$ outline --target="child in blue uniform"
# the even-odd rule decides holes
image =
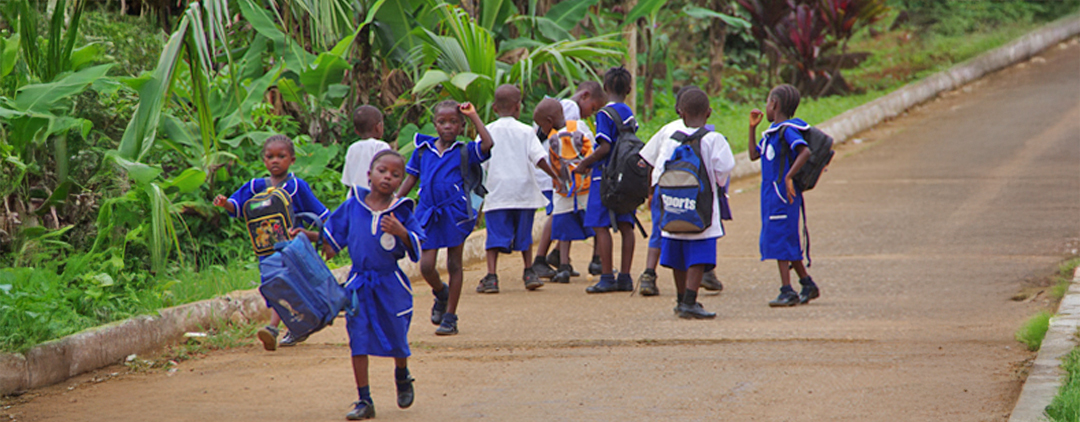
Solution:
[[[353,264],[344,287],[351,301],[346,320],[354,374],[359,396],[354,408],[346,417],[350,420],[369,419],[375,416],[368,378],[368,355],[394,357],[398,407],[403,408],[411,406],[414,396],[412,381],[406,364],[410,351],[407,336],[413,310],[412,295],[409,279],[397,265],[398,260],[407,256],[415,262],[419,256],[419,246],[424,240],[424,234],[413,214],[413,201],[408,198],[396,198],[394,194],[405,176],[405,160],[397,151],[385,150],[374,155],[368,174],[371,190],[355,185],[351,196],[331,214],[322,232],[325,241],[323,249],[328,259],[346,247]],[[314,242],[320,233],[307,230],[294,229],[294,233],[303,231]]]
[[[786,83],[772,89],[769,94],[764,115],[772,123],[762,135],[761,141],[755,143],[756,128],[762,119],[764,113],[757,109],[751,111],[749,119],[749,141],[748,152],[751,160],[762,158],[761,212],[762,226],[759,243],[762,260],[777,259],[782,285],[779,296],[768,304],[772,307],[794,306],[807,303],[820,295],[818,288],[807,271],[802,261],[799,231],[799,222],[802,194],[794,185],[793,178],[809,158],[810,152],[799,131],[808,129],[809,125],[800,119],[793,118],[800,100],[800,94],[796,88]],[[795,294],[790,281],[790,271],[794,267],[802,287],[800,293]],[[780,150],[786,146],[790,150],[785,153]],[[777,182],[783,174],[783,185]]]
[[[283,190],[290,196],[294,214],[302,212],[314,213],[324,220],[329,215],[329,211],[314,195],[306,182],[290,173],[288,169],[295,160],[295,152],[292,140],[283,135],[274,135],[265,140],[262,153],[264,166],[270,173],[270,177],[253,179],[247,182],[228,198],[218,195],[213,202],[215,206],[225,208],[232,218],[240,215],[241,206],[255,195],[264,191],[271,186],[275,186]],[[267,351],[274,351],[278,345],[283,347],[292,346],[307,338],[295,338],[287,332],[279,344],[277,340],[278,330],[281,319],[271,307],[271,318],[268,325],[257,332],[257,336]],[[259,257],[261,261],[266,257]]]
[[[599,187],[603,172],[608,163],[608,156],[618,138],[618,129],[613,119],[621,119],[625,125],[636,131],[637,123],[630,108],[625,102],[633,83],[630,73],[623,66],[607,70],[604,79],[604,88],[610,102],[606,105],[616,110],[617,114],[613,116],[602,110],[596,115],[597,137],[594,152],[583,160],[575,172],[585,174],[591,171],[593,188],[589,191],[589,198],[584,221],[585,225],[594,229],[596,235],[597,249],[601,264],[601,276],[596,284],[587,288],[587,293],[600,293],[633,290],[633,281],[630,274],[636,237],[633,232],[634,216],[633,212],[614,216],[616,221],[611,221],[609,209],[602,204]],[[613,240],[609,228],[614,226],[621,233],[622,245],[620,272],[617,281],[613,273]]]
[[[423,277],[433,289],[436,298],[431,317],[432,324],[439,325],[436,335],[457,335],[457,307],[461,292],[463,279],[462,257],[464,241],[474,228],[477,216],[470,204],[470,194],[466,190],[462,168],[461,148],[465,149],[467,166],[478,166],[488,159],[494,142],[471,103],[459,104],[451,99],[436,104],[433,110],[433,121],[439,137],[420,134],[415,135],[415,149],[406,167],[407,176],[398,192],[398,196],[406,196],[419,181],[420,185],[416,215],[427,237],[421,245],[420,267]],[[447,268],[449,275],[449,286],[441,281],[435,266],[437,251],[441,248],[447,248]],[[472,122],[482,142],[457,142],[457,137],[465,131],[466,119]]]

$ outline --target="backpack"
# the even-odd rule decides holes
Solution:
[[[664,169],[657,183],[661,203],[660,226],[664,231],[672,233],[700,233],[711,226],[712,220],[714,190],[701,154],[701,139],[709,130],[701,128],[690,135],[677,131],[671,138],[681,143],[676,147],[672,155],[664,164]]]
[[[623,214],[630,213],[647,200],[651,180],[649,166],[638,154],[645,145],[636,135],[636,122],[629,126],[624,123],[617,110],[608,105],[600,110],[607,114],[615,123],[618,134],[609,155],[609,161],[602,174],[600,186],[600,195],[601,203],[615,214]]]
[[[802,192],[811,190],[815,187],[818,180],[827,167],[835,153],[832,148],[834,141],[831,137],[816,127],[809,126],[804,129],[788,125],[798,130],[807,143],[810,150],[810,157],[793,178],[796,187]],[[788,143],[784,137],[786,130],[780,129],[780,162],[787,163],[789,169],[793,162],[788,161]],[[778,186],[783,186],[783,171],[778,174]]]
[[[251,244],[256,255],[262,257],[274,253],[274,244],[290,240],[289,231],[293,226],[293,212],[290,195],[280,186],[273,185],[268,177],[265,181],[267,188],[254,196],[242,205],[242,214],[245,220]],[[282,184],[292,179],[290,176]]]
[[[460,155],[460,172],[463,179],[464,191],[469,193],[470,197],[468,204],[470,217],[476,216],[476,210],[480,208],[480,204],[488,192],[486,188],[483,184],[483,168],[479,165],[469,166],[468,151],[467,144],[461,142]],[[425,148],[417,148],[414,153],[419,154],[418,160],[422,160],[423,152]],[[430,136],[426,135],[418,134],[415,136]]]
[[[591,175],[583,175],[572,172],[582,160],[593,152],[593,144],[591,140],[585,138],[583,133],[578,128],[579,121],[575,120],[566,121],[566,129],[549,136],[549,153],[551,166],[564,185],[557,190],[559,195],[566,197],[575,197],[580,194],[588,192],[591,184]]]

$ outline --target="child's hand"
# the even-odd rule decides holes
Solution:
[[[225,207],[228,201],[226,197],[222,195],[217,195],[214,199],[212,204],[218,207]]]
[[[787,198],[789,203],[793,202],[796,195],[796,192],[793,179],[791,178],[785,177],[785,182],[787,194]]]
[[[407,236],[407,231],[401,222],[392,214],[385,214],[380,220],[380,226],[383,231],[399,237],[403,237]]]
[[[588,175],[590,172],[590,168],[584,166],[578,165],[573,170],[574,173],[582,175]]]
[[[478,115],[476,110],[474,106],[469,102],[465,102],[460,104],[459,105],[459,111],[465,116],[470,118]]]
[[[760,110],[756,108],[750,111],[749,119],[749,123],[751,127],[757,127],[761,122],[763,118],[764,114]]]

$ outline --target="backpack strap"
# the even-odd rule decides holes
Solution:
[[[636,129],[634,129],[624,123],[623,119],[619,113],[614,107],[610,106],[604,106],[600,111],[605,113],[615,123],[618,133],[622,133],[627,132],[636,133]]]
[[[812,265],[812,259],[810,253],[810,236],[808,231],[806,211],[805,204],[805,196],[802,202],[800,203],[803,223],[803,232],[805,239],[805,246],[807,262],[806,268],[810,268]]]

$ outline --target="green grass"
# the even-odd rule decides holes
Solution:
[[[1080,348],[1075,348],[1064,358],[1062,366],[1066,373],[1065,379],[1057,395],[1046,409],[1046,414],[1051,422],[1075,422],[1080,421]]]
[[[1049,327],[1049,321],[1053,314],[1046,311],[1041,312],[1029,318],[1015,334],[1015,338],[1026,345],[1029,350],[1034,351],[1039,350],[1042,341]]]
[[[1053,297],[1060,299],[1066,294],[1072,282],[1075,270],[1080,264],[1080,258],[1074,258],[1059,265],[1059,273],[1055,278],[1056,282],[1051,288],[1050,292]]]

